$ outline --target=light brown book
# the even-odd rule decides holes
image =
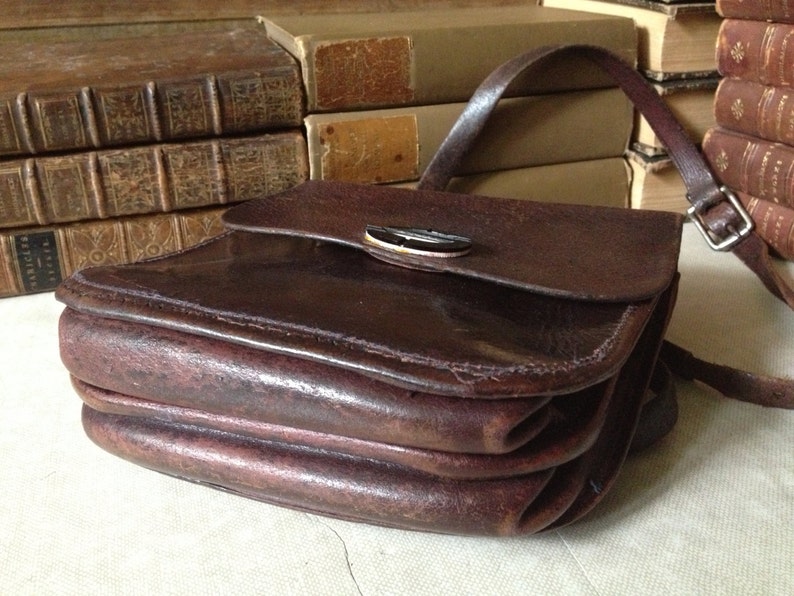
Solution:
[[[56,226],[9,230],[0,232],[0,298],[54,290],[61,281],[76,271],[92,266],[122,264],[159,256],[193,246],[218,235],[224,231],[220,218],[225,208],[213,207],[181,212],[86,222]]]
[[[713,104],[715,123],[725,128],[776,142],[780,142],[794,146],[794,95],[791,88],[770,86],[739,78],[724,78],[720,83]]]
[[[586,43],[607,47],[633,63],[636,56],[636,33],[630,20],[606,16],[555,10],[526,4],[501,8],[478,8],[333,15],[286,15],[260,19],[270,37],[300,60],[306,91],[308,112],[335,112],[358,109],[372,109],[405,105],[424,105],[467,101],[474,90],[496,66],[533,47],[570,42]],[[525,95],[527,91],[542,92],[612,85],[608,78],[583,59],[561,61],[549,66],[542,77],[535,76],[514,87],[514,95]]]
[[[704,134],[715,122],[713,106],[716,89],[720,81],[720,77],[671,80],[652,84],[660,96],[676,117],[694,143],[700,144]],[[637,113],[636,122],[632,137],[634,149],[650,155],[666,154],[667,149],[644,117]]]
[[[177,210],[242,201],[285,189],[307,179],[308,171],[305,140],[299,130],[248,136],[219,138],[192,142],[148,145],[121,149],[107,149],[0,161],[0,228],[47,224]]]
[[[448,8],[472,6],[485,6],[494,7],[521,4],[534,0],[293,0],[173,0],[63,0],[54,2],[50,0],[0,0],[0,30],[31,28],[79,26],[160,22],[167,23],[194,23],[210,20],[249,19],[264,11],[268,14],[291,14],[412,10],[434,7]]]
[[[678,171],[668,159],[647,161],[645,156],[629,153],[628,162],[631,172],[630,197],[629,201],[631,208],[666,211],[681,213],[685,213],[689,205],[686,198],[687,189]]]
[[[525,199],[550,203],[579,204],[625,208],[629,206],[629,171],[625,160],[620,157],[608,158],[512,169],[453,178],[446,191],[495,197]]]
[[[502,100],[462,164],[459,175],[531,166],[621,156],[627,145],[633,124],[633,106],[623,92],[616,88],[603,88]],[[465,102],[373,110],[310,115],[305,119],[311,178],[342,180],[370,183],[382,183],[415,180],[422,174],[465,107]]]
[[[772,142],[715,126],[706,133],[703,143],[703,152],[720,181],[734,190],[743,192],[760,199],[774,202],[789,206],[794,206],[794,147]]]
[[[713,76],[716,71],[714,56],[714,45],[721,21],[712,4],[689,4],[686,10],[656,10],[652,3],[616,2],[596,0],[541,0],[544,6],[625,17],[634,20],[639,31],[639,67],[650,79],[661,80],[699,76]]]
[[[716,0],[716,8],[719,14],[725,18],[794,23],[794,4],[789,0]]]
[[[739,78],[773,86],[794,87],[794,45],[790,42],[794,34],[794,24],[732,19],[724,19],[719,31],[716,46],[716,58],[719,71],[723,76]]]
[[[153,36],[67,42],[37,42],[0,44],[0,155],[6,156],[138,144],[254,132],[300,125],[303,115],[303,94],[299,66],[289,54],[269,40],[256,25],[246,29],[193,32]]]

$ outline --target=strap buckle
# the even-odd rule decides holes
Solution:
[[[730,189],[725,186],[721,186],[720,190],[730,203],[734,210],[740,217],[743,225],[737,230],[730,229],[731,234],[724,238],[720,238],[707,228],[707,227],[698,215],[695,204],[687,209],[687,214],[689,218],[696,226],[703,236],[710,247],[716,251],[730,251],[747,236],[751,233],[754,228],[754,222],[748,212],[735,194]]]

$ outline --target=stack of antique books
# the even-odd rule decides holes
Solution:
[[[794,6],[786,0],[770,0],[763,2],[743,2],[739,0],[717,0],[717,8],[724,18],[717,43],[717,59],[719,70],[723,76],[715,97],[714,108],[716,124],[705,135],[703,146],[704,153],[722,182],[736,191],[756,222],[757,231],[781,256],[794,259],[794,67],[794,49],[790,41],[794,33]]]
[[[714,56],[714,46],[721,20],[715,9],[715,0],[542,0],[544,5],[590,11],[601,14],[620,15],[634,20],[639,30],[639,53],[638,68],[655,88],[682,124],[692,140],[699,145],[705,133],[714,123],[712,105],[719,79]],[[667,154],[667,150],[643,117],[638,114],[627,158],[632,170],[631,207],[683,211],[688,205],[682,180]]]
[[[497,65],[534,46],[582,42],[607,47],[633,63],[637,57],[636,29],[631,19],[548,8],[524,0],[437,2],[354,0],[339,4],[315,2],[276,3],[261,17],[239,18],[249,3],[241,0],[226,7],[235,20],[211,20],[207,14],[185,23],[186,15],[156,13],[154,29],[131,7],[119,9],[130,23],[114,25],[110,16],[77,1],[65,27],[21,21],[16,28],[0,23],[0,297],[52,290],[76,269],[154,257],[199,243],[224,231],[219,216],[228,204],[269,195],[310,178],[414,185],[478,84]],[[542,77],[517,82],[451,185],[453,190],[543,200],[628,205],[629,179],[623,154],[633,126],[632,105],[605,75],[575,61],[557,64]],[[25,20],[26,8],[13,18]]]
[[[304,138],[301,129],[304,102],[299,65],[255,26],[139,36],[55,41],[48,38],[8,43],[0,61],[0,297],[49,290],[74,271],[89,266],[127,262],[157,256],[199,243],[221,232],[221,206],[279,191],[306,179],[308,171]]]

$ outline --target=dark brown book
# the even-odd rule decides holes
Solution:
[[[772,142],[719,127],[714,127],[707,132],[703,141],[703,152],[719,179],[730,188],[746,193],[757,198],[789,206],[794,206],[794,147]]]
[[[181,143],[155,144],[129,148],[79,152],[0,161],[0,228],[20,227],[178,210],[243,201],[288,188],[308,178],[308,162],[305,140],[298,130],[249,136],[228,137]]]
[[[794,45],[791,41],[794,34],[794,24],[774,23],[759,21],[732,19],[724,19],[720,27],[716,48],[717,67],[721,75],[755,81],[766,85],[790,87],[794,86]]]
[[[736,78],[723,78],[720,83],[715,95],[713,107],[715,119],[715,123],[725,128],[775,142],[779,142],[794,146],[794,96],[791,88],[776,87]]]
[[[213,207],[181,212],[93,221],[59,226],[27,228],[0,232],[0,298],[54,290],[61,281],[78,270],[93,266],[129,263],[163,255],[196,245],[225,231],[220,218],[225,208]]]
[[[48,43],[43,41],[0,44],[0,155],[6,156],[138,144],[254,132],[301,125],[303,113],[303,95],[299,66],[289,54],[268,39],[252,22],[252,27],[233,30],[216,30],[137,37]]]
[[[348,12],[370,12],[408,10],[419,10],[432,7],[447,8],[475,6],[499,7],[526,3],[527,0],[289,0],[170,0],[70,0],[66,1],[38,0],[0,0],[0,30],[30,28],[162,22],[196,22],[209,20],[249,19],[259,14],[294,14]]]
[[[794,3],[789,0],[716,0],[716,9],[721,16],[728,18],[794,23]]]

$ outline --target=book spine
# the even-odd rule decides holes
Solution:
[[[757,198],[789,206],[794,205],[794,148],[780,143],[775,143],[716,127],[707,132],[703,141],[703,153],[722,182],[731,188],[748,194]]]
[[[507,98],[500,102],[459,169],[461,175],[550,164],[599,159],[622,155],[630,136],[633,123],[632,104],[618,88],[607,88],[536,96]],[[341,180],[368,183],[388,183],[416,180],[424,171],[466,105],[461,102],[416,107],[309,115],[305,120],[311,173],[312,179]]]
[[[758,234],[779,257],[789,260],[794,260],[794,209],[769,201],[750,196],[744,193],[737,193],[740,199],[746,207],[749,214],[755,222],[755,229]]]
[[[715,123],[725,128],[775,142],[779,142],[794,146],[794,88],[775,87],[738,79],[726,78],[721,81],[716,93],[713,106]]]
[[[285,27],[290,25],[279,19],[261,19],[268,35],[300,61],[306,96],[306,111],[311,114],[386,108],[409,105],[429,105],[467,101],[473,92],[493,68],[533,46],[557,44],[567,41],[575,34],[579,42],[606,47],[633,63],[637,54],[636,30],[631,19],[607,17],[578,19],[545,19],[489,26],[466,27],[465,34],[457,34],[454,22],[444,27],[417,27],[409,34],[378,34],[364,26],[360,34],[352,33],[345,39],[332,35],[290,33]],[[611,82],[608,77],[582,60],[577,59],[549,72],[549,76],[525,80],[517,95],[610,86]],[[460,56],[472,56],[470,60],[461,60]]]
[[[773,23],[733,19],[726,19],[721,23],[716,46],[716,60],[719,73],[726,77],[733,77],[753,81],[767,85],[789,87],[794,86],[794,24]]]
[[[299,131],[285,131],[249,137],[233,137],[186,143],[159,144],[125,149],[108,149],[0,162],[0,228],[41,225],[169,211],[236,202],[270,194],[293,186],[308,178],[308,164],[305,141]]]
[[[90,266],[123,264],[159,256],[191,247],[221,234],[224,230],[221,218],[224,208],[214,207],[175,213],[169,213],[68,224],[61,226],[33,228],[0,232],[0,298],[54,290],[64,279],[76,271]]]
[[[0,101],[0,156],[8,156],[142,144],[271,130],[282,127],[299,126],[303,115],[301,83],[296,71],[288,68],[273,68],[260,71],[231,72],[176,80],[153,81],[104,87],[100,85],[72,90],[29,91]]]
[[[716,8],[718,13],[725,18],[745,19],[750,20],[794,23],[794,2],[787,0],[716,0]]]

